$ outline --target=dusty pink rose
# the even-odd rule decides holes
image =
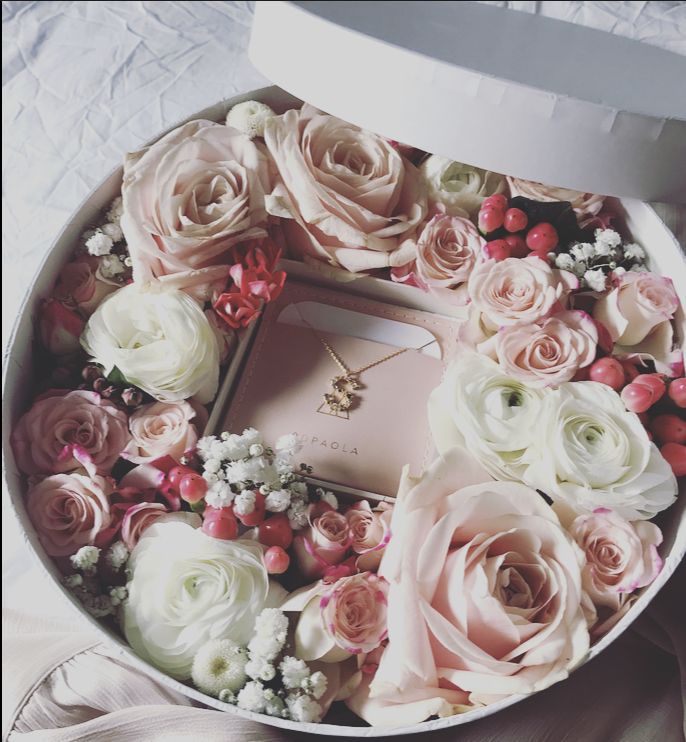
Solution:
[[[658,575],[662,567],[662,561],[657,550],[662,541],[662,533],[656,525],[648,521],[629,522],[607,508],[598,508],[591,514],[578,516],[571,524],[570,533],[585,554],[586,562],[582,572],[583,586],[597,608],[609,608],[613,613],[620,610],[633,591],[651,583]]]
[[[467,302],[468,296],[464,286],[479,258],[485,242],[470,219],[444,214],[437,214],[425,225],[417,241],[416,256],[413,263],[393,271],[396,279],[407,283],[407,278],[402,278],[405,274],[413,276],[413,283],[426,291],[432,291],[451,301]]]
[[[148,148],[128,155],[124,168],[122,229],[130,250],[135,280],[141,282],[160,276],[174,287],[186,290],[200,298],[209,298],[213,287],[221,289],[227,278],[232,261],[228,253],[236,243],[265,236],[266,215],[263,198],[271,188],[267,158],[256,144],[237,130],[205,120],[196,120],[179,127]]]
[[[54,293],[55,298],[73,305],[86,315],[90,315],[106,296],[116,290],[117,285],[105,283],[97,278],[98,258],[82,257],[65,265],[61,271]]]
[[[55,299],[50,299],[43,304],[40,309],[39,322],[40,337],[43,345],[48,351],[55,355],[60,356],[76,353],[80,350],[80,337],[85,327],[85,321],[81,316],[61,302]]]
[[[404,473],[392,520],[393,538],[387,548],[378,574],[389,581],[388,644],[366,698],[359,701],[363,717],[372,724],[399,725],[416,723],[431,716],[453,714],[463,703],[488,703],[510,695],[537,691],[566,677],[569,669],[582,660],[589,648],[589,634],[582,606],[581,568],[584,556],[562,528],[555,514],[536,491],[518,483],[494,481],[463,449],[453,448],[416,480]]]
[[[413,244],[402,245],[424,219],[427,211],[427,200],[416,168],[383,138],[321,112],[306,103],[301,110],[289,110],[283,115],[270,118],[265,125],[265,141],[279,171],[280,181],[266,202],[268,212],[286,220],[283,225],[290,248],[299,255],[354,272],[404,265],[412,258]]]
[[[570,272],[551,268],[549,264],[534,256],[521,259],[511,257],[501,261],[487,260],[476,265],[468,281],[468,290],[472,308],[471,314],[480,327],[481,339],[503,327],[518,324],[530,324],[543,319],[562,308],[571,290],[578,287],[578,279]]]
[[[297,534],[293,543],[293,549],[300,570],[304,577],[312,580],[323,576],[329,568],[342,562],[349,550],[352,538],[348,521],[344,515],[333,510],[328,510],[322,514],[310,517],[310,525]]]
[[[346,511],[345,516],[349,524],[351,536],[351,548],[358,556],[355,562],[359,570],[376,571],[391,536],[390,524],[392,513],[392,505],[382,501],[373,510],[367,500],[359,500]]]
[[[121,525],[121,539],[130,551],[134,548],[145,529],[168,511],[163,504],[155,502],[143,502],[134,505],[127,509],[123,517]]]
[[[493,356],[505,373],[532,386],[557,386],[561,383],[572,379],[578,370],[592,363],[595,358],[598,339],[598,330],[594,321],[585,311],[569,311],[562,312],[533,324],[506,326],[493,336],[493,340],[483,344],[479,349],[488,344],[493,346]]]
[[[84,459],[100,474],[108,474],[130,440],[126,414],[95,392],[77,390],[63,394],[57,394],[41,399],[21,418],[12,435],[13,447],[19,468],[26,474],[46,474],[72,471],[84,466]]]
[[[49,476],[29,490],[26,501],[27,511],[46,553],[50,556],[57,557],[73,555],[82,546],[93,544],[99,533],[110,525],[111,519],[109,497],[113,491],[113,481],[98,475],[91,477],[73,473]]]
[[[604,196],[582,192],[571,189],[547,186],[536,182],[510,177],[506,177],[512,196],[521,196],[538,201],[547,202],[553,202],[566,201],[570,202],[575,212],[580,226],[585,226],[601,211],[605,198]]]
[[[614,355],[625,358],[636,358],[655,361],[657,371],[676,377],[680,372],[680,352],[674,350],[673,330],[671,321],[679,306],[679,300],[670,278],[647,272],[626,272],[618,280],[614,288],[596,302],[593,312],[595,318],[605,326],[616,344]]]
[[[191,421],[196,417],[196,412],[190,404],[186,401],[177,403],[155,402],[138,408],[129,418],[129,428],[132,438],[121,456],[134,463],[139,464],[151,462],[163,456],[169,456],[178,461],[184,453],[194,447],[198,438],[197,429]]]

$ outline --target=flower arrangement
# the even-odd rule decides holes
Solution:
[[[611,226],[616,215],[602,196],[526,182],[413,149],[360,129],[308,106],[279,115],[260,102],[248,101],[230,109],[226,124],[193,120],[126,158],[121,194],[75,248],[37,318],[37,381],[32,403],[11,431],[15,459],[26,480],[26,509],[44,550],[60,567],[65,585],[89,612],[122,633],[137,654],[167,674],[240,709],[299,722],[319,722],[340,701],[370,725],[395,726],[460,713],[514,694],[529,694],[562,679],[586,657],[590,646],[623,616],[660,571],[662,534],[654,518],[676,502],[679,477],[686,475],[686,378],[674,321],[681,304],[670,278],[651,272],[648,251]],[[437,458],[422,472],[404,471],[394,503],[335,494],[314,484],[294,433],[266,442],[258,430],[206,431],[223,368],[232,360],[238,338],[284,287],[283,255],[344,282],[368,273],[463,308],[455,359],[426,404]]]

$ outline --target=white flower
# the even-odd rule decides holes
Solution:
[[[572,271],[574,267],[575,262],[571,255],[567,253],[561,253],[556,255],[555,260],[555,264],[557,268],[564,270]]]
[[[65,576],[63,579],[63,584],[69,589],[74,589],[83,586],[83,575],[76,573],[74,574]]]
[[[334,510],[338,510],[338,501],[336,497],[333,492],[329,491],[324,491],[320,489],[318,493],[320,496],[321,501],[331,506]]]
[[[290,694],[286,699],[286,703],[291,719],[300,722],[315,722],[320,720],[323,711],[320,705],[314,699],[307,695],[297,695]]]
[[[648,272],[648,270],[645,265],[638,264],[634,264],[629,268],[630,272]]]
[[[253,428],[248,428],[243,431],[240,437],[241,441],[249,448],[250,446],[263,443],[262,437],[261,433],[257,430]]]
[[[219,367],[219,349],[216,337],[204,313],[196,301],[186,293],[157,285],[132,283],[116,291],[104,300],[89,319],[81,338],[81,344],[94,361],[102,365],[107,375],[116,367],[128,382],[144,390],[160,401],[171,402],[193,397],[203,404],[213,400],[218,385]]]
[[[178,513],[161,517],[144,531],[129,560],[132,577],[128,584],[129,598],[125,606],[123,626],[126,637],[135,651],[145,659],[177,679],[189,679],[193,659],[200,648],[210,639],[224,638],[245,646],[251,637],[256,618],[264,607],[279,601],[284,589],[270,581],[262,561],[262,548],[260,544],[246,540],[225,540],[212,538],[189,524],[201,522],[197,515]]]
[[[255,508],[256,498],[255,492],[251,490],[242,490],[234,499],[234,511],[237,515],[244,516],[253,512]]]
[[[616,231],[609,229],[597,229],[595,232],[595,241],[596,245],[604,245],[611,249],[621,245],[621,237]]]
[[[291,500],[291,496],[288,490],[281,489],[270,492],[267,494],[265,504],[267,510],[271,512],[283,512],[289,507]]]
[[[235,461],[246,458],[249,454],[249,444],[248,444],[242,440],[241,436],[234,434],[230,434],[227,438],[222,441],[222,458],[226,460]]]
[[[247,675],[256,680],[268,682],[274,678],[276,674],[276,671],[273,665],[266,658],[259,656],[255,657],[251,657],[245,668]]]
[[[119,196],[112,202],[109,209],[106,214],[106,218],[109,222],[113,223],[118,224],[121,218],[123,211],[123,200],[121,196]]]
[[[251,139],[257,136],[262,137],[264,133],[265,122],[270,118],[276,115],[270,107],[263,103],[256,101],[247,101],[235,105],[229,110],[226,121],[226,125],[234,128],[245,134]]]
[[[328,682],[325,673],[318,671],[312,674],[304,681],[302,686],[305,691],[316,699],[319,699],[326,691]]]
[[[86,240],[86,246],[89,253],[94,256],[101,256],[109,254],[114,244],[114,242],[111,237],[98,230],[94,234]]]
[[[260,657],[268,661],[274,660],[281,651],[287,639],[288,619],[282,611],[276,608],[265,608],[256,619],[254,634],[248,646],[251,658]]]
[[[121,605],[125,601],[127,597],[127,591],[126,587],[122,586],[117,586],[110,589],[109,595],[111,604],[114,607]]]
[[[284,657],[279,666],[279,670],[282,676],[283,684],[285,688],[290,689],[300,688],[302,684],[310,675],[310,671],[307,665],[303,660],[290,656]]]
[[[264,713],[269,714],[267,715],[284,718],[287,712],[284,701],[278,695],[274,695],[268,698],[265,695],[265,706]]]
[[[306,526],[308,522],[308,504],[302,501],[294,501],[291,505],[287,512],[288,519],[292,529],[297,530]]]
[[[129,551],[125,544],[121,541],[117,541],[110,546],[105,556],[106,562],[117,572],[126,562],[129,555]]]
[[[206,436],[199,439],[196,444],[196,450],[199,456],[204,460],[211,458],[211,454],[212,446],[217,442],[217,438],[214,436]]]
[[[506,375],[494,361],[482,355],[474,353],[463,353],[448,369],[441,384],[433,391],[429,399],[429,422],[437,449],[442,454],[457,444],[465,448],[497,479],[519,480],[525,466],[522,459],[529,445],[538,422],[544,392]]]
[[[237,706],[243,709],[257,713],[262,713],[265,709],[265,699],[264,694],[265,690],[263,684],[257,681],[250,681],[238,692],[236,701]]]
[[[606,257],[610,255],[613,249],[605,242],[599,242],[595,244],[595,252],[596,256],[601,257]]]
[[[596,253],[596,249],[594,245],[589,243],[581,243],[579,246],[581,254],[583,260],[587,261],[595,257]]]
[[[277,439],[275,446],[275,450],[279,455],[292,458],[294,456],[302,450],[302,444],[295,433],[291,433],[282,436]]]
[[[213,473],[217,473],[221,468],[221,461],[216,458],[208,458],[204,463],[204,467],[203,467],[206,472]]]
[[[100,549],[94,546],[83,546],[73,555],[69,558],[74,569],[85,572],[91,571],[95,569],[100,555]]]
[[[302,481],[298,481],[291,484],[290,487],[292,494],[301,497],[306,497],[308,493],[307,483]]]
[[[214,473],[208,472],[202,472],[202,476],[205,480],[210,486],[219,482],[220,480],[218,475]]]
[[[588,287],[597,292],[603,292],[606,288],[606,277],[602,269],[586,270],[583,277]]]
[[[227,688],[223,688],[219,693],[217,697],[221,701],[226,703],[235,704],[237,699],[235,693]]]
[[[260,444],[252,444],[249,449],[249,455],[255,457],[261,457],[264,453],[264,447]]]
[[[641,246],[635,243],[631,243],[624,246],[623,250],[625,258],[630,260],[634,260],[643,261],[645,258],[645,252]]]
[[[234,501],[235,496],[229,484],[225,482],[216,482],[210,486],[205,497],[206,504],[214,508],[218,508],[228,507]]]
[[[118,223],[111,222],[103,225],[100,228],[103,233],[112,239],[115,244],[123,239],[123,233]]]
[[[626,269],[620,266],[617,267],[612,270],[613,277],[617,278],[621,277],[625,272],[626,274]]]
[[[672,504],[677,495],[677,483],[669,465],[649,438],[638,416],[626,410],[620,396],[608,386],[595,381],[562,383],[558,389],[548,391],[531,430],[533,439],[524,459],[526,466],[523,477],[526,483],[544,492],[553,499],[555,509],[563,516],[570,512],[591,512],[598,508],[609,508],[628,520],[649,519]]]
[[[570,253],[573,258],[577,261],[584,261],[584,246],[593,247],[588,243],[577,243],[570,248]]]
[[[125,267],[120,258],[115,255],[104,255],[100,258],[97,271],[104,279],[111,279],[125,271]]]

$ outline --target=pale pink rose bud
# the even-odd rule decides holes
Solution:
[[[122,456],[135,464],[149,463],[163,456],[170,456],[178,462],[185,452],[195,447],[198,438],[197,430],[193,422],[197,414],[188,402],[171,403],[156,402],[139,407],[130,417],[129,424],[131,439]]]
[[[301,572],[307,579],[315,579],[324,575],[328,567],[340,563],[345,557],[351,545],[351,535],[348,521],[344,515],[333,510],[328,510],[322,514],[310,520],[310,526],[297,534],[293,542],[293,550]]]
[[[345,514],[349,524],[352,537],[351,548],[358,556],[356,563],[359,570],[373,571],[377,569],[391,536],[390,525],[392,513],[392,505],[381,502],[373,511],[367,500],[360,500],[348,509]]]
[[[129,550],[133,550],[144,530],[167,512],[167,508],[163,504],[155,502],[144,502],[139,504],[134,505],[127,510],[123,518],[121,528],[121,537]]]
[[[107,295],[116,290],[117,286],[106,283],[98,279],[96,275],[99,260],[89,257],[83,257],[65,265],[61,271],[54,293],[56,299],[75,305],[80,311],[87,315],[91,314]]]

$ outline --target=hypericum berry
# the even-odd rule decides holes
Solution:
[[[629,411],[637,413],[645,412],[653,405],[654,397],[652,390],[648,386],[639,384],[632,382],[623,388],[621,395],[622,400]]]
[[[507,208],[508,204],[508,198],[503,194],[494,194],[484,199],[481,205],[481,209],[490,208],[494,208],[498,210],[503,211]]]
[[[238,524],[231,508],[221,508],[217,509],[207,507],[203,515],[203,519],[202,530],[206,535],[223,540],[232,540],[237,538],[238,532]]]
[[[510,208],[505,212],[504,221],[504,226],[507,231],[513,233],[521,231],[525,229],[528,223],[528,217],[526,213],[520,209],[516,208]]]
[[[589,379],[609,386],[617,392],[625,385],[625,374],[622,365],[617,359],[610,357],[604,357],[594,362],[589,369]]]
[[[678,378],[671,381],[669,385],[668,392],[670,398],[679,408],[686,408],[686,378]]]
[[[484,254],[488,258],[494,259],[497,261],[501,261],[511,257],[510,247],[504,239],[498,239],[487,242],[483,249]]]
[[[188,475],[195,474],[194,470],[186,466],[178,466],[174,467],[167,473],[167,480],[173,489],[178,492],[180,485],[182,479]]]
[[[529,254],[529,250],[524,239],[519,235],[512,234],[505,237],[504,240],[506,242],[510,249],[511,256],[517,258],[524,258]]]
[[[290,558],[286,551],[279,546],[273,546],[267,549],[263,557],[264,564],[266,569],[269,574],[283,574],[288,569],[290,562]]]
[[[653,394],[653,404],[659,400],[664,394],[666,390],[666,385],[661,375],[656,373],[651,374],[642,374],[637,376],[631,383],[642,385],[648,387]]]
[[[650,423],[650,428],[659,443],[673,443],[686,444],[686,421],[682,420],[679,416],[672,414],[663,414],[655,417]]]
[[[263,544],[270,547],[274,546],[278,546],[284,549],[289,548],[293,540],[293,532],[288,518],[285,513],[278,513],[266,519],[259,524],[258,529],[258,540]]]
[[[491,207],[487,207],[479,212],[478,219],[478,226],[481,232],[485,234],[488,234],[498,229],[503,225],[504,219],[504,212],[500,210]]]
[[[686,446],[681,444],[671,442],[663,445],[660,450],[662,455],[670,465],[675,476],[680,477],[686,475]]]
[[[264,520],[266,511],[265,498],[259,491],[255,491],[255,501],[254,508],[250,513],[243,515],[237,514],[238,519],[240,520],[242,524],[249,527],[253,527],[259,525]]]
[[[206,480],[199,474],[194,472],[185,476],[180,480],[179,487],[179,493],[182,499],[191,504],[198,502],[206,495],[208,487]]]
[[[557,247],[559,240],[558,234],[555,228],[549,223],[541,222],[530,229],[526,236],[526,244],[532,251],[543,252],[547,253],[553,250]]]

